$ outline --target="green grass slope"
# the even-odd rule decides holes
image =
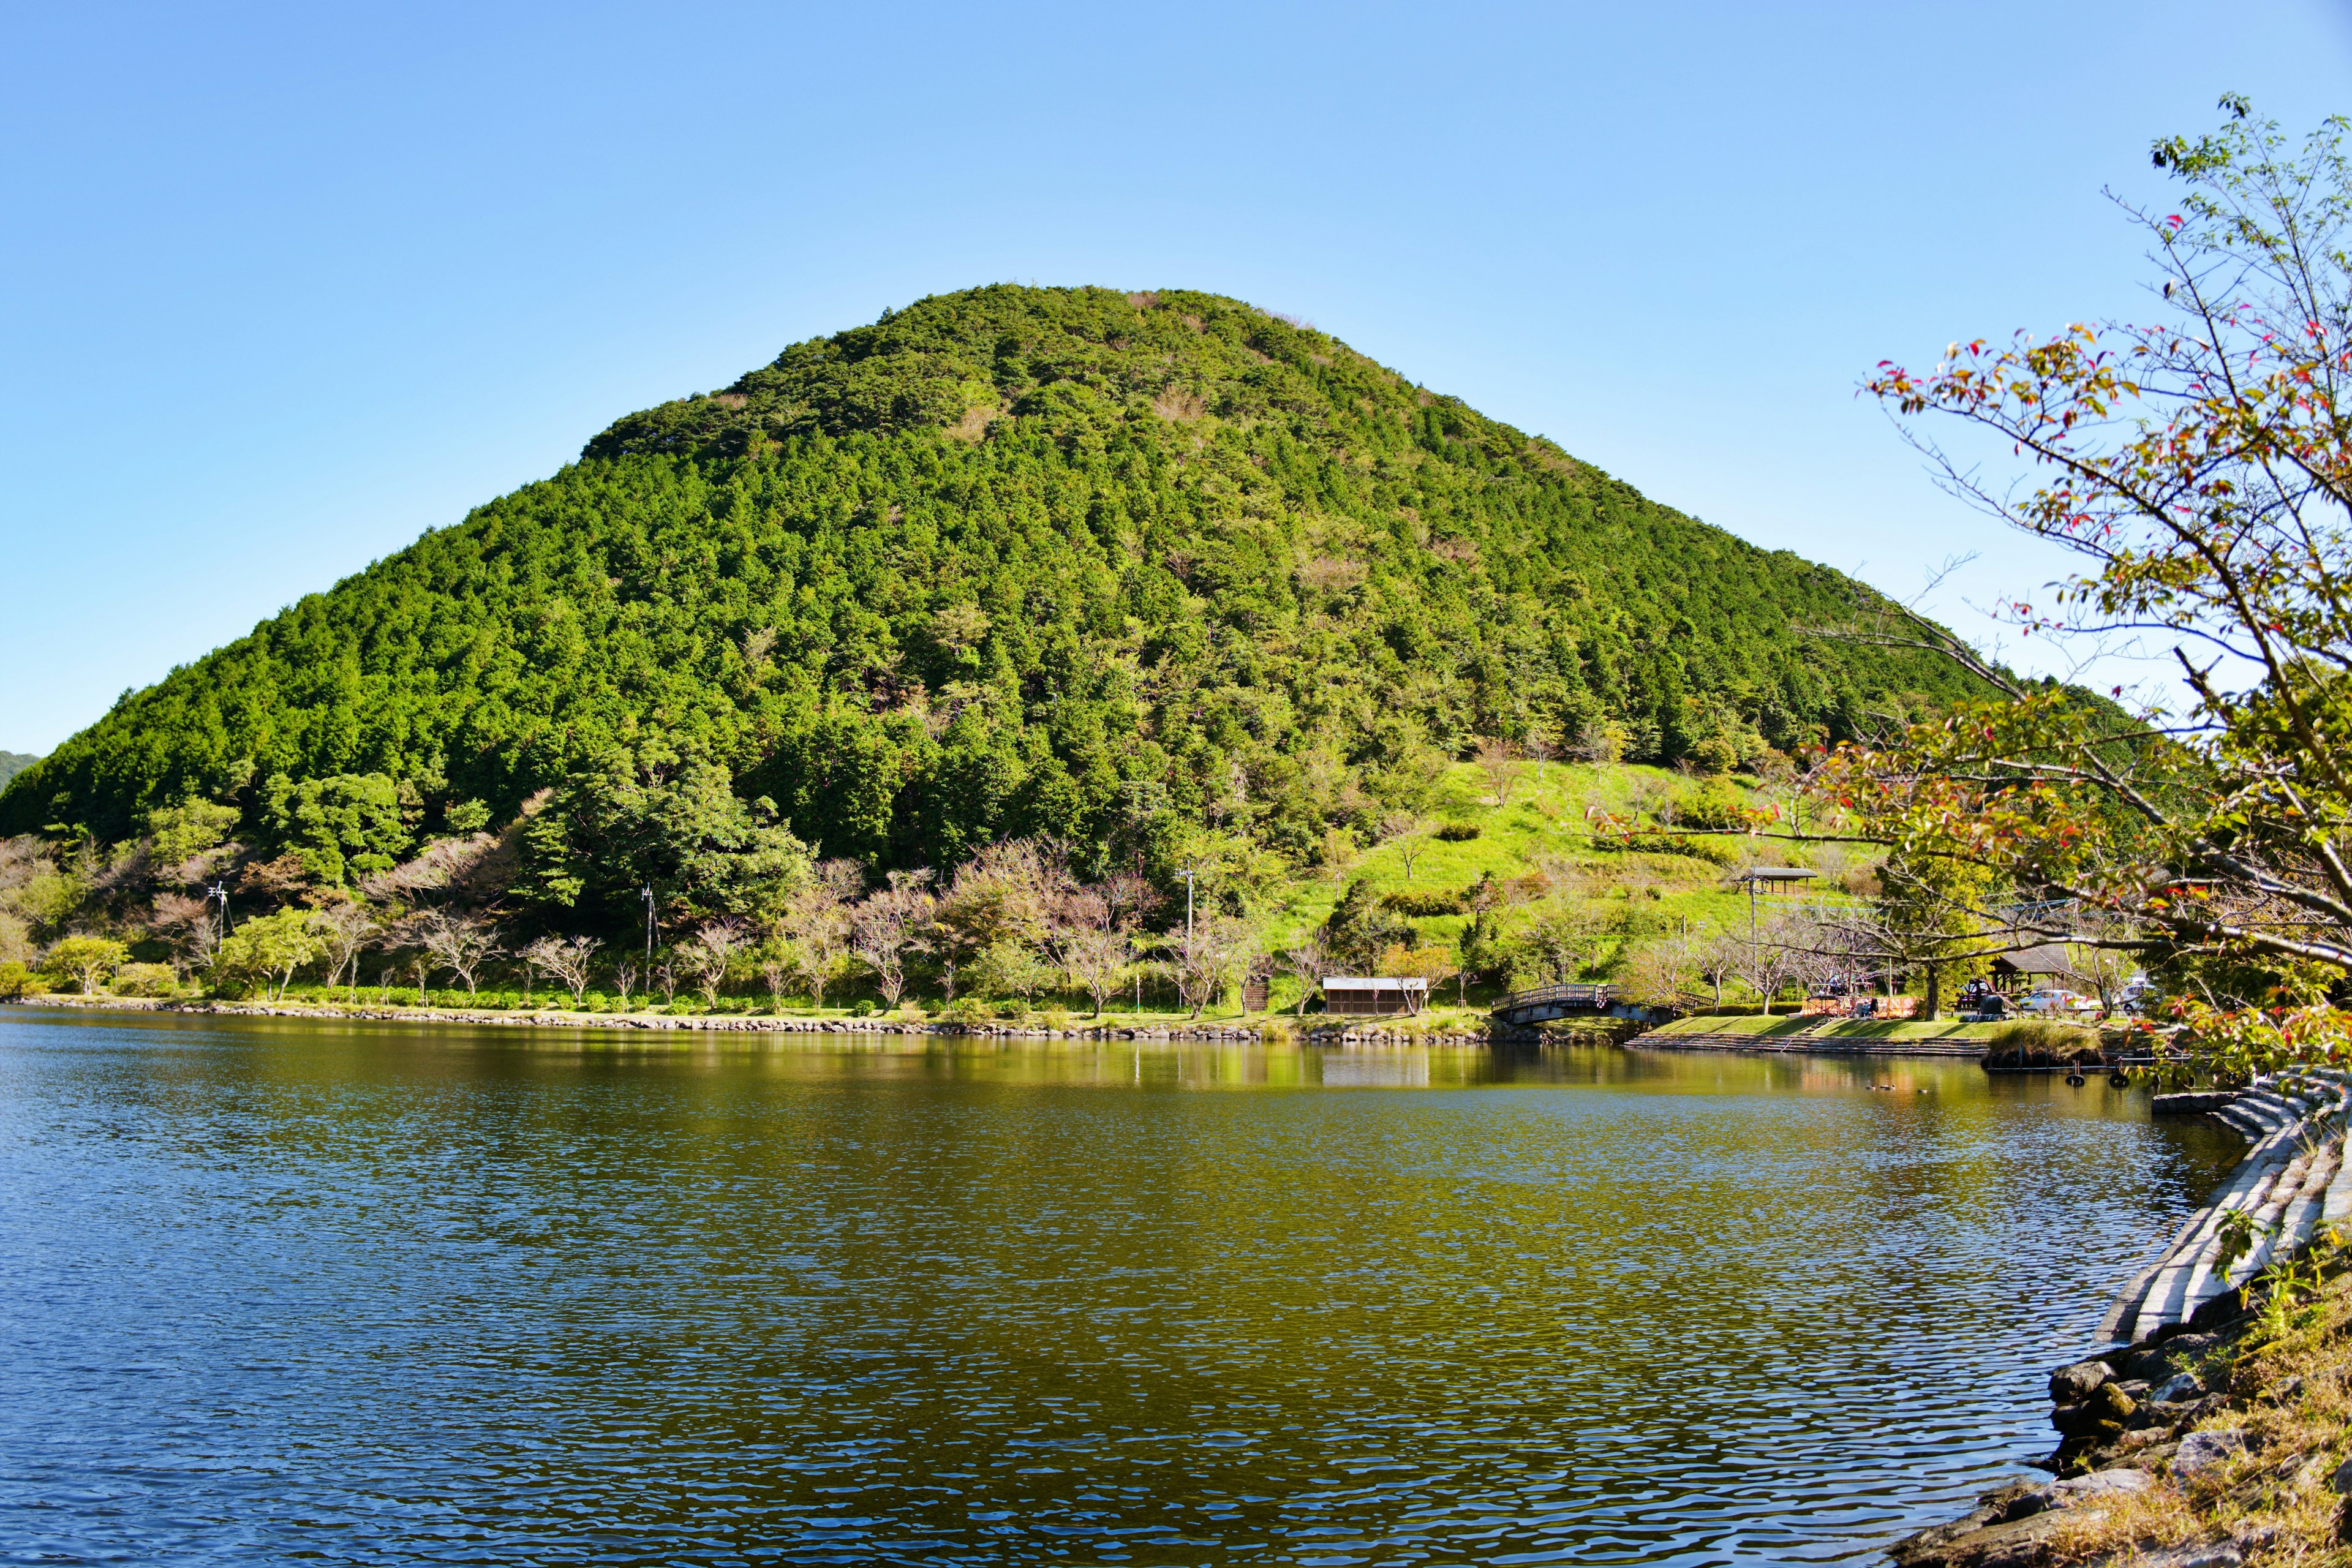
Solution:
[[[1208,826],[1306,867],[1340,828],[1362,827],[1419,756],[1464,756],[1474,735],[1572,734],[1613,721],[1639,761],[1729,760],[1850,732],[1873,710],[1921,710],[1963,693],[1957,673],[1932,660],[1808,637],[1876,603],[1853,580],[1693,521],[1537,439],[1417,386],[1322,333],[1216,295],[994,286],[923,300],[871,326],[794,346],[728,388],[628,416],[589,442],[579,462],[487,505],[124,700],[0,793],[0,834],[63,826],[120,839],[156,806],[200,794],[259,812],[260,781],[379,773],[398,782],[420,833],[473,800],[504,821],[530,793],[614,756],[719,762],[745,796],[768,795],[822,851],[883,866],[951,864],[992,837],[1057,834],[1084,867],[1164,862],[1176,837]]]

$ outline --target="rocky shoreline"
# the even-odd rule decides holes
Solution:
[[[1086,1042],[1304,1044],[1325,1049],[1401,1048],[1427,1046],[1485,1046],[1495,1042],[1486,1032],[1423,1033],[1351,1026],[1302,1030],[1295,1037],[1287,1026],[1269,1040],[1267,1030],[1249,1026],[1113,1026],[1058,1029],[1009,1023],[880,1017],[802,1018],[759,1016],[586,1013],[553,1008],[524,1010],[438,1008],[49,995],[20,999],[17,1005],[78,1010],[446,1026],[687,1032],[1062,1040]]]
[[[2208,1331],[2186,1331],[2155,1344],[2129,1348],[2062,1367],[2052,1374],[2053,1424],[2062,1436],[2057,1450],[2043,1462],[2053,1477],[2045,1482],[2013,1481],[1980,1496],[1978,1507],[1962,1519],[1919,1532],[1889,1549],[1895,1568],[2034,1568],[2061,1562],[2065,1539],[2096,1525],[2114,1499],[2186,1482],[2252,1451],[2242,1426],[2207,1425],[2230,1416],[2238,1405],[2229,1391],[2233,1342],[2250,1320],[2242,1310],[2234,1320]],[[2244,1539],[2222,1538],[2087,1558],[2102,1565],[2133,1563],[2159,1568],[2235,1568],[2257,1541],[2252,1531]],[[2293,1486],[2313,1487],[2329,1474],[2323,1468],[2286,1478]]]
[[[2330,1076],[2231,1091],[2169,1096],[2159,1110],[2213,1116],[2251,1137],[2250,1152],[2148,1273],[2127,1288],[2107,1331],[2131,1341],[2053,1371],[2049,1384],[2057,1448],[2037,1464],[2052,1479],[2012,1481],[1982,1495],[1968,1516],[1910,1536],[1888,1551],[1895,1568],[2038,1568],[2063,1563],[2153,1568],[2233,1568],[2244,1563],[2302,1562],[2315,1534],[2332,1549],[2352,1540],[2352,1463],[2341,1452],[2352,1393],[2352,1289],[2343,1245],[2320,1222],[2319,1198],[2338,1169],[2344,1102]],[[2167,1268],[2210,1282],[2168,1298],[2168,1310],[2149,1317],[2148,1279]],[[2234,1260],[2208,1239],[2242,1209],[2251,1250]],[[2301,1253],[2287,1283],[2258,1279],[2262,1262]]]

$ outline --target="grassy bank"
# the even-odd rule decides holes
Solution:
[[[1480,1008],[1439,1008],[1416,1016],[1355,1020],[1309,1014],[1303,1020],[1289,1014],[1210,1008],[1196,1018],[1182,1010],[1108,1009],[1100,1017],[1058,1009],[929,1010],[918,1006],[888,1011],[803,1008],[706,1010],[686,1005],[628,1009],[582,1010],[552,1004],[521,1006],[475,1005],[289,997],[285,999],[130,998],[51,994],[26,999],[17,1005],[68,1010],[182,1011],[331,1020],[360,1018],[433,1024],[521,1024],[557,1027],[797,1032],[950,1032],[1045,1034],[1076,1037],[1213,1031],[1247,1031],[1272,1044],[1289,1043],[1328,1031],[1369,1029],[1404,1040],[1484,1037],[1488,1019]]]

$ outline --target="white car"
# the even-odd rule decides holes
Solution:
[[[2059,988],[2038,988],[2019,999],[2015,1005],[2018,1012],[2028,1015],[2062,1016],[2071,1013],[2099,1010],[2097,1000]]]

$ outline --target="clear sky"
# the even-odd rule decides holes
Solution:
[[[1561,444],[1660,500],[1765,545],[1793,549],[1910,598],[1937,561],[1979,552],[1929,603],[1979,636],[1970,605],[2049,580],[2058,563],[1938,496],[1856,383],[1882,357],[1931,362],[1948,340],[2140,309],[2138,245],[2099,192],[2161,192],[2145,153],[2153,136],[2210,126],[2219,93],[2241,90],[2298,132],[2352,101],[2352,16],[2341,3],[1640,4],[1349,5],[14,6],[0,62],[7,242],[0,250],[0,750],[44,752],[138,687],[486,500],[554,470],[616,415],[728,381],[793,341],[861,323],[919,296],[997,279],[1213,289],[1303,317],[1429,386]]]

